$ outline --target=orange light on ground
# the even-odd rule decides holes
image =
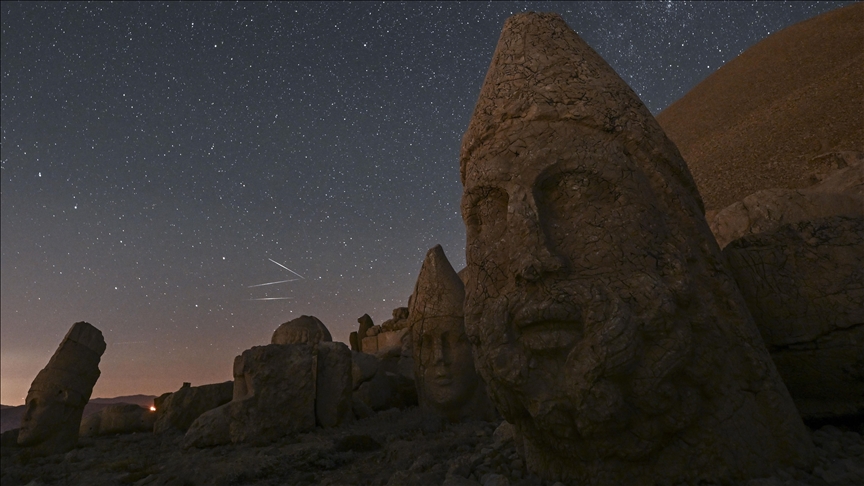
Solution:
[[[155,412],[156,411],[156,407],[154,406],[150,406],[149,409],[151,412]]]

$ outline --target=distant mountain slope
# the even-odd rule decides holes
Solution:
[[[864,3],[857,3],[791,26],[768,37],[722,67],[657,116],[657,120],[678,147],[689,166],[708,209],[720,209],[758,190],[775,187],[794,188],[807,186],[814,182],[813,175],[828,168],[817,166],[832,161],[830,157],[811,162],[817,155],[840,151],[864,151]]]
[[[87,416],[91,414],[99,411],[110,405],[121,403],[136,404],[143,407],[148,408],[154,403],[155,396],[145,395],[134,395],[109,398],[94,398],[89,401],[85,407],[83,416]],[[9,406],[3,405],[0,408],[0,432],[19,427],[22,416],[25,410],[25,405],[15,406]]]

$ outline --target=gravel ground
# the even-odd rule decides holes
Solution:
[[[156,435],[149,433],[82,439],[76,449],[66,454],[43,457],[30,457],[25,450],[9,447],[2,449],[1,485],[123,485],[304,485],[313,484],[330,485],[563,486],[544,481],[526,472],[509,433],[508,424],[477,422],[446,424],[414,408],[403,411],[392,409],[337,429],[321,430],[285,438],[279,442],[260,445],[231,445],[206,449],[180,449],[181,435]],[[860,424],[853,427],[824,426],[812,431],[819,463],[810,471],[792,469],[779,471],[775,477],[747,481],[746,486],[864,485],[864,443]]]

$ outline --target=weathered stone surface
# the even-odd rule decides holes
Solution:
[[[100,375],[98,365],[106,347],[101,331],[86,322],[77,322],[72,326],[47,364],[37,375],[32,383],[26,399],[27,408],[23,417],[17,440],[19,445],[30,447],[36,454],[51,454],[69,451],[77,444],[79,429],[84,408]]]
[[[354,417],[352,410],[352,392],[353,388],[352,373],[352,354],[350,350],[344,343],[332,342],[323,342],[318,344],[315,411],[317,423],[323,427],[334,427],[353,421]]]
[[[373,354],[373,355],[377,353],[377,345],[378,341],[376,336],[368,336],[362,339],[361,348],[364,353]]]
[[[358,338],[358,331],[354,331],[349,334],[349,342],[351,351],[360,352],[360,342]]]
[[[231,401],[233,394],[233,380],[222,383],[192,387],[189,383],[185,383],[180,389],[153,402],[156,409],[156,421],[153,429],[155,433],[162,433],[170,431],[178,431],[185,432],[198,417],[205,412],[213,409]]]
[[[234,362],[234,394],[231,402],[203,414],[191,425],[184,438],[184,447],[204,447],[228,443],[265,443],[293,433],[311,430],[315,427],[316,371],[317,367],[314,346],[306,344],[273,344],[265,346],[257,346],[243,352]]]
[[[152,432],[156,418],[156,413],[134,404],[114,404],[84,418],[79,429],[79,437],[89,437],[102,435],[125,434],[139,432]]]
[[[319,342],[332,342],[332,338],[329,331],[320,320],[313,316],[308,316],[304,315],[279,326],[274,333],[271,340],[271,344],[315,344]]]
[[[757,192],[717,212],[709,221],[711,229],[722,249],[732,241],[747,235],[774,231],[783,225],[833,216],[864,217],[864,163],[858,162],[839,170],[820,183],[805,189],[770,189]]]
[[[379,368],[379,364],[380,360],[373,355],[366,353],[352,352],[352,376],[353,388],[356,389],[361,384],[371,379],[377,372]]]
[[[475,369],[472,348],[464,329],[464,285],[448,260],[441,246],[437,245],[428,251],[419,273],[413,294],[409,320],[413,345],[413,364],[419,404],[454,422],[469,419],[492,420],[497,414],[486,393],[485,385]]]
[[[699,194],[683,160],[643,104],[615,72],[556,15],[526,13],[509,18],[505,25],[462,146],[463,216],[467,228],[465,329],[474,347],[477,364],[502,415],[517,428],[529,469],[549,479],[564,478],[587,484],[632,484],[720,482],[769,475],[774,468],[813,464],[813,446],[706,223]]]
[[[406,327],[395,331],[384,331],[380,332],[375,336],[376,340],[375,354],[380,357],[389,356],[399,356],[404,345],[404,341],[410,336],[410,330]]]
[[[836,216],[784,225],[775,230],[746,236],[732,242],[723,250],[733,274],[779,371],[793,399],[804,417],[811,418],[864,415],[864,264],[864,217],[850,218]]]

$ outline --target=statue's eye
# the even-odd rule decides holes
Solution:
[[[500,188],[488,187],[480,187],[474,189],[465,200],[463,209],[469,231],[474,231],[478,234],[488,233],[506,225],[508,197],[506,192]]]
[[[618,195],[617,191],[610,182],[594,173],[585,171],[568,171],[555,174],[541,181],[536,188],[536,197],[541,205],[559,214],[566,214],[576,209],[580,206],[591,205],[595,206],[608,204],[615,201]]]

